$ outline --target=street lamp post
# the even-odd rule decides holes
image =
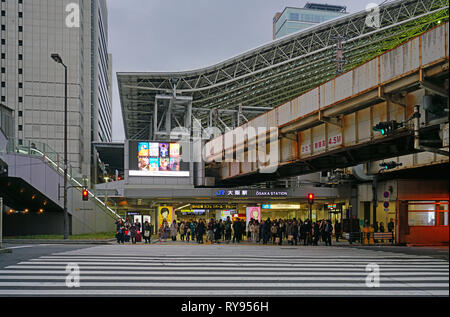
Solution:
[[[69,224],[67,208],[67,179],[68,169],[67,146],[67,117],[68,113],[67,108],[67,66],[64,64],[62,59],[59,54],[52,54],[51,57],[55,62],[60,64],[64,66],[65,72],[64,100],[64,240],[68,239],[69,228],[68,226]]]

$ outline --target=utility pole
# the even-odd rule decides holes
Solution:
[[[64,68],[65,72],[64,74],[65,78],[64,89],[64,131],[64,198],[64,239],[67,240],[69,232],[69,223],[67,207],[67,184],[68,170],[67,139],[68,129],[67,124],[68,108],[67,110],[68,99],[67,92],[68,88],[67,83],[68,78],[67,73],[67,66],[64,64],[62,59],[59,54],[52,54],[51,57],[55,62],[61,64]]]

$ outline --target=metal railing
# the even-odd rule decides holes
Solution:
[[[47,144],[40,142],[28,140],[23,140],[21,144],[15,139],[11,138],[8,141],[6,152],[9,154],[19,154],[41,158],[45,164],[46,164],[54,170],[64,178],[64,166],[62,157]],[[68,173],[67,180],[71,187],[81,192],[85,185],[83,184],[84,180],[83,176],[75,170],[68,164]],[[94,203],[110,216],[115,219],[121,218],[114,210],[109,207],[93,192],[87,188],[90,197],[92,197]]]
[[[395,244],[395,236],[394,232],[351,232],[349,233],[344,233],[343,238],[349,241],[350,245],[355,242],[365,245],[372,245],[382,243],[386,243]]]

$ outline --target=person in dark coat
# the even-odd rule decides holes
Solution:
[[[337,220],[335,224],[335,232],[336,242],[339,242],[339,238],[341,237],[342,232],[342,228],[341,224],[339,220]]]
[[[204,224],[202,219],[200,219],[198,224],[196,228],[197,240],[198,243],[201,244],[203,243],[203,236],[206,230],[206,228],[205,224]]]
[[[125,240],[125,227],[124,223],[122,219],[121,219],[115,223],[116,225],[116,235],[117,243],[120,244],[120,243],[124,244]]]
[[[270,236],[271,222],[269,217],[264,223],[264,225],[263,244],[267,244],[270,239]]]
[[[314,243],[313,243],[316,247],[318,244],[318,242],[320,238],[320,228],[318,223],[317,222],[313,224],[313,229]]]
[[[293,237],[293,242],[296,246],[297,245],[298,239],[298,233],[299,229],[298,228],[298,224],[295,218],[294,219],[292,225],[292,229],[291,229]]]
[[[226,220],[224,225],[225,235],[225,239],[228,244],[231,240],[232,228],[232,223],[229,216],[227,216],[227,220]]]
[[[137,231],[137,226],[133,223],[130,228],[130,232],[131,240],[133,244],[136,244],[137,234],[138,236]]]
[[[325,244],[331,246],[332,244],[332,236],[333,228],[332,224],[330,220],[327,220],[324,226],[325,236]]]
[[[153,232],[153,227],[146,221],[143,226],[143,237],[145,241],[145,243],[150,243],[151,241],[151,236]]]

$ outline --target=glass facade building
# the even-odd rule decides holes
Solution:
[[[273,23],[273,40],[287,35],[310,27],[318,24],[347,14],[346,7],[340,6],[315,4],[309,3],[304,8],[286,7],[283,12],[279,12],[275,15]]]

